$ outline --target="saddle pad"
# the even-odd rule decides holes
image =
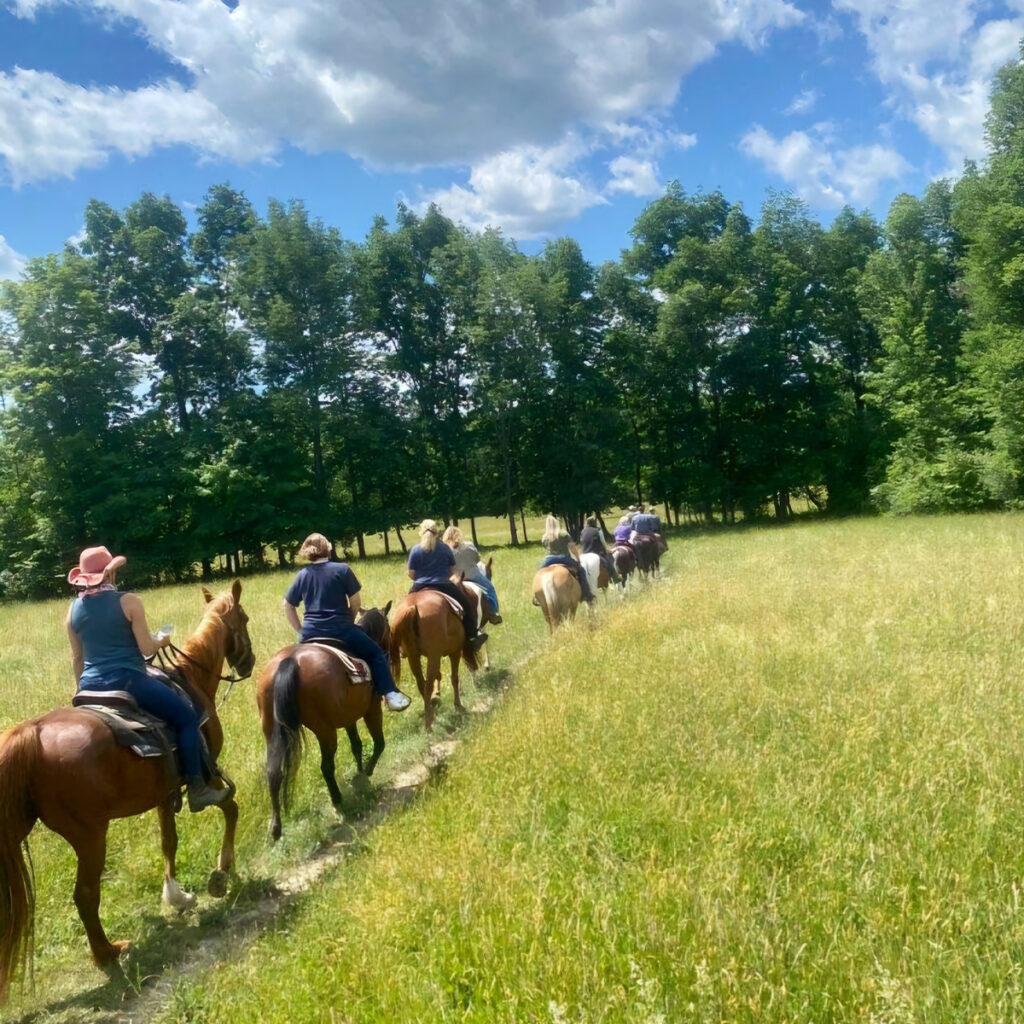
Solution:
[[[466,579],[464,586],[475,594],[477,598],[477,621],[478,629],[481,629],[483,625],[483,615],[484,601],[486,597],[486,593],[480,585]]]
[[[463,607],[457,600],[448,594],[441,591],[433,591],[445,599],[451,608],[459,618],[461,620],[463,616]]]
[[[328,638],[313,638],[302,645],[305,646],[314,646],[330,652],[340,660],[352,683],[362,684],[371,682],[371,674],[368,664],[363,660],[350,655],[328,641]]]
[[[131,706],[125,705],[119,708],[109,704],[92,704],[79,702],[74,705],[77,710],[88,712],[101,719],[111,731],[118,746],[129,749],[138,756],[145,758],[160,757],[172,753],[176,748],[174,733],[163,721],[142,711],[132,702]],[[87,690],[75,695],[79,698],[89,695]]]

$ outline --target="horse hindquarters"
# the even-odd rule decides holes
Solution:
[[[27,791],[38,761],[39,745],[32,723],[22,723],[0,737],[0,1005],[5,1004],[13,976],[31,954],[34,922],[34,894],[31,872],[21,849],[38,816]]]

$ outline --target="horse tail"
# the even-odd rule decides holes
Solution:
[[[0,736],[0,1006],[6,1002],[12,978],[32,957],[34,933],[34,890],[31,860],[28,855],[27,838],[38,816],[29,793],[29,785],[38,762],[39,743],[32,723],[21,723]]]
[[[558,590],[554,580],[554,573],[545,573],[542,578],[541,586],[549,622],[553,619],[555,624],[560,622],[563,612],[559,601]]]
[[[282,799],[284,810],[288,809],[292,787],[302,750],[302,733],[298,697],[301,680],[298,662],[292,657],[285,657],[278,665],[274,674],[272,687],[273,692],[274,723],[268,751],[268,764],[279,761],[281,768]]]
[[[405,604],[399,606],[395,613],[395,618],[391,625],[391,633],[389,651],[391,673],[396,684],[400,681],[402,648],[406,646],[407,650],[412,648],[419,637],[419,612],[417,606],[413,604]]]

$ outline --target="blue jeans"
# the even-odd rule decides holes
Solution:
[[[472,583],[483,588],[487,595],[488,599],[495,614],[499,614],[498,600],[496,590],[491,580],[484,574],[480,574],[479,576],[467,577],[466,582]]]
[[[387,656],[380,646],[361,629],[353,623],[335,623],[328,629],[321,628],[307,636],[304,629],[302,639],[303,643],[321,636],[338,640],[349,653],[365,661],[369,667],[375,692],[382,696],[397,690],[391,673]]]
[[[580,585],[582,597],[585,601],[592,601],[595,597],[590,590],[589,583],[586,572],[584,572],[580,563],[568,555],[548,555],[542,560],[540,568],[544,568],[553,565],[563,565],[570,570]]]
[[[178,749],[183,771],[187,779],[202,778],[199,725],[199,717],[193,708],[167,685],[156,680],[145,673],[129,669],[123,669],[102,680],[84,679],[82,689],[107,690],[124,690],[132,696],[141,709],[167,722],[176,731]]]

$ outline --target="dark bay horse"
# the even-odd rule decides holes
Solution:
[[[13,973],[31,951],[34,905],[31,873],[21,849],[37,820],[68,841],[79,859],[73,897],[97,966],[114,962],[130,943],[109,941],[99,918],[101,874],[104,868],[109,821],[157,809],[160,824],[165,871],[163,899],[180,909],[194,902],[194,896],[182,892],[174,876],[177,839],[175,812],[180,805],[180,780],[166,758],[142,758],[116,744],[110,729],[96,713],[65,707],[18,724],[0,736],[0,1003],[6,998]],[[248,618],[239,602],[241,583],[236,579],[230,591],[216,597],[203,588],[206,605],[203,620],[176,657],[176,666],[202,701],[210,717],[202,728],[211,753],[216,759],[224,739],[216,711],[215,696],[225,660],[242,675],[250,673],[254,662],[247,626]],[[216,869],[210,877],[210,894],[225,895],[227,873],[233,865],[238,806],[232,797],[219,805],[224,812],[225,830]]]
[[[256,695],[267,751],[266,773],[272,806],[270,833],[274,840],[280,839],[282,799],[286,810],[301,750],[301,727],[309,728],[319,742],[321,771],[334,807],[342,813],[342,795],[334,775],[338,728],[346,729],[358,773],[369,777],[385,747],[382,724],[382,698],[376,693],[371,682],[353,682],[338,655],[315,644],[292,644],[277,652],[261,673],[257,684]],[[388,612],[391,602],[382,610],[370,608],[359,614],[357,624],[387,652],[389,641]],[[362,718],[373,741],[373,751],[365,766],[362,759],[363,745],[356,725]]]
[[[650,536],[640,536],[634,541],[634,545],[637,569],[645,580],[652,576],[657,577],[660,573],[660,560],[661,548],[657,538]]]
[[[631,547],[619,543],[613,548],[612,555],[616,570],[623,582],[623,592],[632,574],[636,570],[637,564],[635,554]]]
[[[555,564],[538,570],[533,579],[533,603],[541,609],[551,633],[564,621],[574,619],[582,596],[580,585],[569,569],[563,565]]]
[[[464,710],[460,695],[458,670],[462,658],[474,673],[479,666],[476,654],[467,642],[461,618],[453,609],[445,596],[437,591],[426,589],[407,595],[397,604],[391,615],[390,655],[392,674],[397,684],[400,677],[402,656],[407,659],[424,702],[424,726],[427,731],[431,730],[435,717],[435,709],[440,700],[441,663],[443,658],[449,657],[455,708]],[[427,658],[427,672],[423,675],[422,658]],[[476,596],[471,595],[471,604]]]

